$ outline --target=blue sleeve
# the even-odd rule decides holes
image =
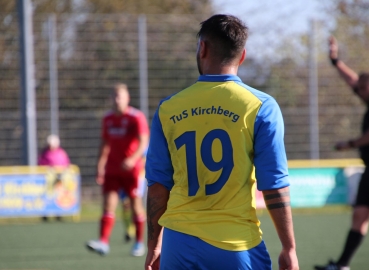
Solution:
[[[256,117],[254,128],[254,163],[258,190],[266,190],[277,189],[289,186],[288,173],[288,168],[284,142],[284,124],[282,115],[279,107],[276,101],[272,98],[268,98],[262,104]]]
[[[148,182],[148,187],[156,183],[159,183],[166,187],[169,190],[171,190],[174,184],[173,179],[173,167],[171,161],[170,155],[167,142],[163,132],[162,126],[158,114],[158,109],[155,113],[152,121],[152,125],[150,135],[150,140],[149,147],[147,153],[145,171],[146,169],[146,178]]]

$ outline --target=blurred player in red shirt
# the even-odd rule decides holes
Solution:
[[[143,156],[148,144],[149,130],[145,115],[139,110],[129,106],[130,97],[126,84],[118,84],[114,86],[113,97],[113,110],[104,116],[102,123],[102,139],[97,166],[97,172],[96,183],[102,184],[103,196],[103,212],[100,225],[100,240],[92,240],[87,243],[87,247],[91,250],[103,255],[109,253],[109,238],[115,222],[115,211],[119,201],[118,191],[122,190],[130,197],[134,223],[136,227],[136,240],[131,253],[134,256],[143,256],[145,252],[143,241],[145,214],[142,200],[138,194],[139,174],[143,167]]]

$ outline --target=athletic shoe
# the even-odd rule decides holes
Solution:
[[[110,249],[108,244],[103,242],[99,240],[91,240],[86,243],[86,247],[91,251],[93,251],[103,256],[107,254],[108,254]]]
[[[330,260],[328,264],[325,266],[314,266],[315,270],[350,270],[350,267],[346,266],[341,266],[337,264]]]
[[[132,256],[137,256],[135,257],[142,256],[144,255],[146,250],[145,251],[145,247],[143,243],[137,242],[136,242],[133,247],[131,253]]]

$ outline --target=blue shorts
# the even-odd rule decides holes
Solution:
[[[211,245],[196,237],[171,230],[167,228],[164,228],[160,265],[160,270],[216,270],[232,269],[233,270],[272,270],[272,263],[269,254],[263,241],[257,246],[249,250],[243,251],[230,251],[218,248]]]

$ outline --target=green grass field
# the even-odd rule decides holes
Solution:
[[[128,270],[143,269],[144,258],[134,258],[129,255],[131,244],[125,244],[122,240],[123,229],[119,219],[116,225],[112,237],[110,254],[104,257],[88,252],[84,246],[85,241],[97,236],[98,226],[97,221],[91,221],[91,213],[81,217],[83,221],[77,223],[67,220],[61,223],[53,221],[42,223],[37,220],[27,220],[21,223],[19,219],[6,222],[2,221],[0,225],[0,269],[49,269],[62,270],[71,269],[76,270],[99,269],[123,269]],[[340,252],[350,224],[350,211],[346,208],[340,211],[321,210],[309,211],[299,211],[294,214],[295,229],[300,265],[301,270],[312,269],[313,264],[323,264],[330,258],[336,259]],[[264,235],[264,239],[270,252],[274,265],[273,269],[277,269],[277,259],[280,249],[280,244],[272,223],[266,211],[260,213],[260,218]],[[361,270],[368,269],[369,259],[369,241],[365,241],[353,260],[351,268]]]

